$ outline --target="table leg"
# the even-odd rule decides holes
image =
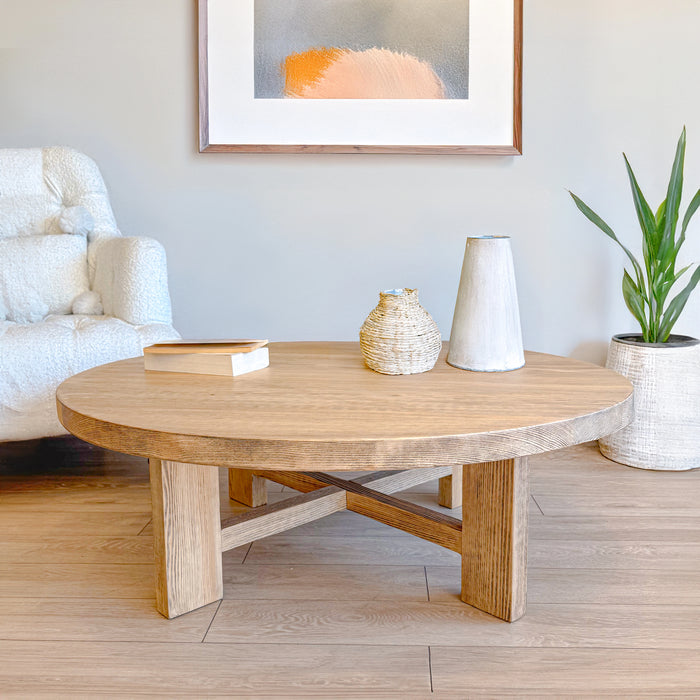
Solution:
[[[515,621],[525,613],[526,602],[528,494],[527,457],[507,460],[478,464],[464,465],[463,476],[462,586],[461,599],[466,603],[506,621]]]
[[[195,465],[150,459],[150,468],[156,571],[156,608],[165,617],[172,618],[222,598],[223,592],[219,495],[219,472],[217,467]]]
[[[228,472],[229,498],[250,507],[258,507],[267,504],[268,500],[267,493],[267,481],[263,478],[255,475],[252,470],[230,468]]]
[[[462,465],[457,465],[452,468],[452,474],[439,479],[439,484],[438,505],[452,509],[462,506]]]

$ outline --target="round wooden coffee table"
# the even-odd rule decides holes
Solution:
[[[235,378],[144,371],[142,357],[90,369],[64,382],[56,392],[60,422],[77,437],[105,448],[150,458],[156,567],[156,604],[165,617],[176,616],[222,598],[221,552],[347,508],[451,549],[462,554],[462,600],[504,620],[514,621],[525,612],[528,492],[526,456],[570,446],[610,434],[629,424],[633,414],[632,385],[620,375],[592,364],[539,353],[526,353],[526,367],[508,373],[474,373],[446,365],[445,348],[434,370],[419,375],[385,376],[364,367],[357,343],[271,343],[269,368]],[[440,476],[441,502],[454,508],[463,499],[463,521],[399,500],[392,493]],[[229,468],[230,497],[256,507],[248,513],[220,522],[218,467]],[[265,479],[287,484],[303,494],[266,507]],[[361,478],[341,479],[324,471],[366,471]]]

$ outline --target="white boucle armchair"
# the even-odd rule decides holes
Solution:
[[[0,442],[65,434],[56,414],[55,389],[67,377],[97,365],[142,354],[143,347],[158,341],[180,337],[172,326],[165,251],[157,241],[142,237],[123,237],[117,227],[103,180],[95,163],[84,154],[68,148],[0,149]]]

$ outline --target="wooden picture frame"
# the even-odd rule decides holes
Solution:
[[[238,138],[236,134],[229,138],[220,138],[212,124],[214,111],[211,74],[212,56],[218,49],[211,46],[214,34],[210,25],[212,7],[220,11],[225,3],[242,3],[225,8],[227,12],[235,12],[247,2],[252,7],[253,0],[197,0],[198,28],[198,89],[199,119],[199,151],[209,153],[325,153],[342,154],[347,153],[432,154],[437,155],[460,154],[509,156],[522,154],[522,58],[523,36],[523,0],[497,0],[501,3],[508,3],[508,12],[512,11],[512,73],[507,78],[512,80],[512,91],[508,85],[508,99],[512,108],[507,115],[500,114],[498,118],[508,125],[508,135],[503,138],[504,143],[453,143],[448,140],[432,143],[377,143],[351,144],[338,141],[333,143],[315,143],[309,138],[303,143],[290,142],[286,139],[278,138],[279,130],[274,128],[275,137],[267,139]],[[349,103],[353,100],[257,100],[258,105],[262,102]],[[231,110],[242,125],[246,115],[240,116],[245,110]],[[231,118],[225,129],[228,133],[236,130],[235,120]],[[393,100],[403,106],[426,100]],[[434,104],[453,102],[466,102],[470,100],[428,100]],[[391,102],[383,100],[356,100],[353,102]],[[470,0],[471,4],[488,0]],[[232,45],[236,43],[233,39],[225,43]],[[255,99],[246,97],[253,104]],[[510,26],[507,30],[510,39]],[[465,129],[464,123],[459,127]]]

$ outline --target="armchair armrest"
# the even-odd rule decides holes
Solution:
[[[94,274],[93,289],[100,294],[105,314],[115,316],[133,325],[143,325],[153,323],[172,323],[171,303],[168,290],[166,257],[164,247],[154,239],[143,237],[112,237],[94,241]]]

